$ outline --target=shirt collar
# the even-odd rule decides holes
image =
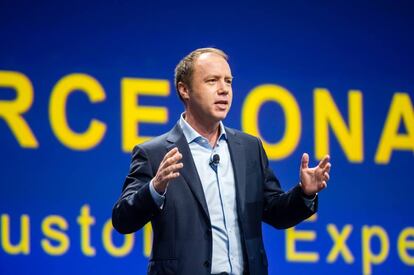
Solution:
[[[179,124],[188,143],[197,142],[198,144],[198,141],[203,139],[205,140],[207,139],[202,136],[194,129],[191,126],[184,118],[185,113],[182,113],[180,117]],[[219,125],[220,129],[220,132],[218,140],[224,139],[227,140],[227,136],[224,125],[223,124],[221,120]]]

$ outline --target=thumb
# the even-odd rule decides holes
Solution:
[[[302,156],[301,163],[301,168],[303,169],[308,168],[309,160],[309,155],[306,153],[305,152]]]

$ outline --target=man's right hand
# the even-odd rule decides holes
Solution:
[[[179,152],[177,147],[175,147],[166,154],[163,159],[158,169],[157,173],[153,179],[153,185],[155,190],[160,194],[164,194],[166,189],[168,186],[169,181],[179,176],[179,169],[183,168],[183,163],[179,162],[182,158],[182,154]]]

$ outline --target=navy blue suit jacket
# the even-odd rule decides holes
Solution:
[[[113,208],[112,221],[115,228],[121,233],[129,233],[137,231],[150,221],[153,229],[153,245],[148,267],[148,274],[211,274],[212,234],[208,210],[202,186],[187,142],[179,125],[177,124],[171,131],[148,142],[135,147],[133,151],[130,171],[124,183],[121,195]],[[237,208],[244,258],[246,274],[267,274],[267,259],[262,240],[262,221],[278,228],[287,228],[297,224],[314,213],[305,205],[300,187],[296,186],[288,192],[283,192],[277,179],[268,165],[268,160],[259,139],[236,130],[226,128],[227,138],[235,176]],[[162,210],[156,206],[149,189],[149,183],[156,173],[165,153],[177,146],[183,157],[182,161],[184,165],[179,177],[170,182]],[[316,212],[317,206],[316,200],[314,209]]]

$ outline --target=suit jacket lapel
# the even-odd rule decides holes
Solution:
[[[181,154],[183,155],[182,161],[184,167],[180,171],[180,173],[185,180],[193,194],[199,203],[209,223],[210,221],[207,205],[203,190],[201,181],[197,172],[191,152],[186,139],[178,123],[177,123],[173,129],[170,132],[166,140],[171,143],[167,149],[169,150],[176,146]]]
[[[236,189],[237,197],[237,202],[240,213],[239,217],[243,216],[245,206],[246,184],[245,171],[246,173],[246,158],[245,151],[239,139],[236,134],[233,130],[226,127],[226,131],[228,140],[228,145],[234,172]]]

